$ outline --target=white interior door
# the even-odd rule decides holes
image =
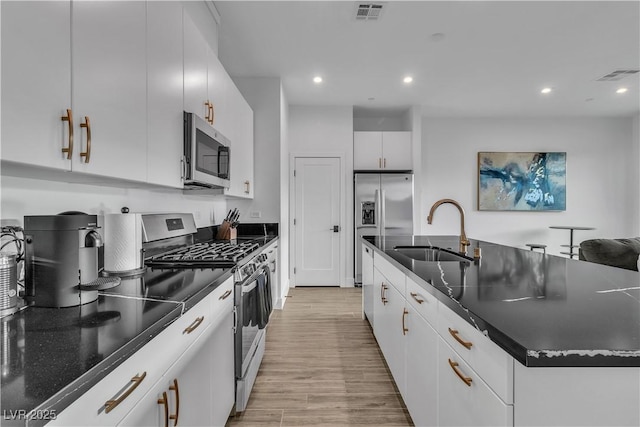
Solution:
[[[340,219],[341,208],[340,203],[341,176],[340,158],[295,158],[295,206],[294,219],[295,241],[294,274],[296,286],[340,286],[340,234],[342,230]]]

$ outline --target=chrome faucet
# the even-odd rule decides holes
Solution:
[[[461,205],[456,201],[452,199],[441,199],[434,203],[430,210],[427,220],[428,224],[432,224],[433,216],[435,211],[440,205],[445,204],[452,204],[457,207],[460,213],[461,223],[460,236],[460,240],[459,253],[466,255],[467,251],[467,247],[470,246],[470,243],[466,236],[465,230],[464,219],[464,211]]]

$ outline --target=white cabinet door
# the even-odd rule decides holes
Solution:
[[[437,395],[438,391],[437,378],[438,336],[436,332],[423,317],[419,315],[417,311],[413,306],[407,305],[406,326],[407,330],[405,338],[406,364],[406,392],[403,396],[406,405],[416,426],[437,426]]]
[[[254,188],[253,176],[254,174],[254,148],[253,144],[254,140],[253,129],[253,111],[238,90],[230,78],[227,96],[227,110],[233,117],[224,116],[224,119],[229,121],[230,126],[228,128],[230,133],[228,137],[231,142],[231,154],[230,187],[225,190],[225,194],[231,196],[245,198],[253,198]]]
[[[184,111],[194,113],[204,119],[208,117],[211,112],[205,104],[208,103],[208,95],[207,88],[208,72],[207,57],[209,48],[206,41],[186,11],[183,15],[183,26],[184,72],[183,80],[184,92]]]
[[[228,91],[230,79],[215,53],[207,46],[207,89],[208,99],[213,105],[213,125],[216,129],[233,142],[231,127],[233,119],[233,112],[230,112],[228,104]]]
[[[74,154],[72,170],[94,174],[140,181],[146,181],[146,154],[147,150],[146,103],[146,6],[145,2],[82,1],[72,3],[72,101],[76,123],[76,140],[78,154]]]
[[[363,306],[363,313],[371,325],[374,328],[374,313],[375,295],[374,291],[373,258],[373,252],[369,247],[362,245],[362,284]]]
[[[380,302],[374,306],[374,332],[381,350],[398,388],[398,389],[404,396],[405,388],[405,366],[404,335],[403,330],[405,319],[404,308],[405,302],[404,298],[396,288],[374,267],[374,277],[375,285],[380,293],[379,298]]]
[[[211,357],[211,383],[213,384],[211,405],[212,415],[212,426],[224,426],[233,408],[235,401],[234,347],[234,342],[233,323],[234,319],[233,312],[231,310],[222,316],[211,336],[210,340],[212,348]]]
[[[354,132],[354,170],[382,170],[382,132],[366,132]]]
[[[413,170],[411,136],[411,132],[404,131],[392,132],[387,131],[382,133],[382,147],[383,169],[388,170]]]
[[[2,159],[23,163],[60,169],[70,169],[71,162],[62,150],[69,146],[69,124],[61,119],[71,107],[71,72],[70,1],[12,2],[2,1],[0,5],[1,9],[2,92],[1,109],[1,151]],[[73,155],[79,152],[76,145]],[[74,117],[79,124],[79,117]]]
[[[210,338],[213,326],[209,326],[193,344],[166,372],[162,378],[140,401],[118,425],[123,426],[155,426],[160,427],[168,425],[195,426],[206,426],[211,425],[211,409],[209,403],[212,399],[212,385],[209,379],[211,375],[212,356]]]
[[[148,98],[147,131],[148,138],[147,157],[147,182],[178,188],[182,188],[180,160],[183,154],[183,51],[182,40],[183,28],[182,5],[178,2],[147,2],[147,70]]]
[[[443,340],[439,337],[438,355],[438,426],[513,426],[513,406],[505,404],[484,382],[454,350]]]

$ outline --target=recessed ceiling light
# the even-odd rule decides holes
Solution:
[[[430,40],[434,42],[439,42],[445,39],[445,34],[440,32],[437,32],[430,35]]]
[[[411,83],[413,80],[414,79],[410,76],[406,76],[405,78],[404,76],[403,82],[409,84],[407,83]]]
[[[369,101],[373,101],[376,99],[373,97],[369,97],[368,99]]]
[[[616,93],[620,94],[625,93],[629,90],[625,87],[622,87],[618,89],[617,88]]]
[[[546,87],[541,90],[542,95],[543,94],[549,94],[552,90],[552,88],[548,87]]]
[[[322,82],[323,81],[322,77],[318,76],[315,76],[313,79],[314,83],[316,83],[317,84]]]

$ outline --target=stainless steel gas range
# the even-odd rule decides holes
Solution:
[[[272,308],[272,268],[275,264],[276,251],[271,250],[275,242],[269,242],[264,238],[257,239],[253,238],[219,241],[215,240],[200,242],[195,242],[196,227],[191,214],[154,214],[141,216],[143,232],[143,236],[153,236],[153,240],[146,238],[142,246],[145,253],[145,265],[152,269],[200,269],[233,268],[235,285],[235,364],[236,386],[236,412],[241,412],[245,410],[264,352],[266,335],[265,330]]]

